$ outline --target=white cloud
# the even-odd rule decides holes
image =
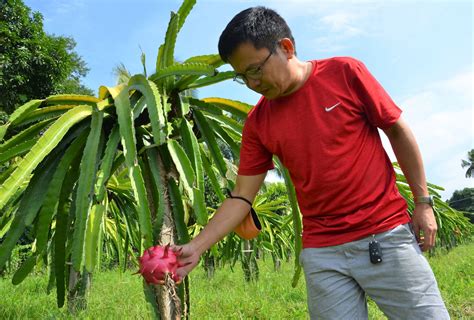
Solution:
[[[344,50],[348,47],[349,39],[361,36],[367,35],[367,31],[363,30],[364,24],[360,22],[363,18],[362,15],[354,12],[346,11],[340,11],[336,9],[336,12],[332,12],[324,15],[318,19],[316,24],[312,27],[315,29],[315,34],[323,34],[324,36],[316,37],[313,42],[319,52],[339,52]]]
[[[474,89],[473,76],[473,72],[474,71],[470,70],[465,72],[460,73],[451,78],[444,81],[438,82],[433,84],[432,88],[436,90],[446,91],[453,94],[453,97],[459,97],[463,98],[468,99],[472,102],[472,94]]]
[[[439,177],[439,183],[445,190],[444,192],[440,192],[443,199],[449,199],[452,195],[455,190],[460,190],[466,187],[474,187],[474,179],[465,177],[465,173],[466,169],[461,167],[461,159],[467,159],[467,150],[452,154],[446,157],[445,161],[437,163],[432,169],[433,174]]]
[[[326,36],[322,37],[319,37],[313,41],[316,47],[319,52],[338,52],[342,51],[347,48],[347,45],[342,42],[344,41],[340,41],[341,37],[337,36]]]
[[[358,15],[352,13],[342,12],[338,12],[338,13],[327,15],[321,18],[320,21],[323,25],[327,26],[331,32],[338,32],[344,36],[349,37],[356,36],[361,34],[364,32],[359,28],[355,27],[355,23],[358,19]]]
[[[423,157],[428,181],[439,185],[447,189],[440,194],[445,198],[449,198],[456,189],[461,189],[467,186],[472,186],[472,181],[465,178],[464,171],[461,167],[461,159],[466,159],[468,150],[474,148],[472,85],[473,77],[472,70],[468,70],[443,81],[437,81],[411,96],[401,100],[401,106],[404,111],[404,116],[415,135]],[[389,156],[395,160],[393,153],[389,147]],[[388,142],[384,137],[384,145],[389,146]]]
[[[369,17],[374,17],[382,5],[373,1],[349,0],[266,0],[258,1],[240,0],[236,2],[250,6],[262,5],[273,9],[282,15],[294,32],[297,30],[293,26],[303,26],[301,32],[307,32],[306,36],[312,47],[308,52],[340,52],[347,48],[348,39],[364,36],[369,36],[375,32],[372,28]],[[297,45],[303,37],[296,39]]]
[[[56,14],[60,15],[67,14],[75,14],[81,10],[85,5],[84,0],[78,0],[60,1],[56,0],[52,3],[54,3],[54,7],[56,12]]]

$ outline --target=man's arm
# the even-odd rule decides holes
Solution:
[[[180,278],[184,278],[197,264],[202,253],[209,249],[211,246],[223,238],[240,224],[249,212],[250,208],[248,204],[241,200],[227,198],[218,209],[214,216],[199,234],[187,244],[180,247],[174,247],[174,250],[179,252],[179,263],[181,266],[177,272]],[[246,198],[252,203],[265,178],[266,173],[252,176],[237,176],[236,185],[232,193],[234,196],[238,196]]]
[[[420,152],[414,136],[409,127],[404,120],[400,118],[394,125],[384,131],[388,138],[391,144],[401,169],[405,176],[412,192],[415,197],[427,196],[429,195],[427,187],[423,164]],[[429,204],[421,203],[423,204],[415,204],[415,208],[412,217],[415,234],[419,242],[422,241],[421,247],[424,252],[435,246],[435,238],[437,229],[437,225],[432,208]],[[420,231],[423,231],[424,241],[420,236]]]

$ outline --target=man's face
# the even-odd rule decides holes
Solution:
[[[266,48],[257,49],[249,42],[239,45],[231,56],[229,61],[236,73],[243,75],[247,86],[252,90],[264,96],[268,99],[274,99],[283,95],[288,86],[285,75],[287,74],[285,60],[282,56],[281,52],[278,48],[271,52]]]

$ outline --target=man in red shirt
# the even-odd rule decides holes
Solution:
[[[255,7],[243,11],[234,17],[223,32],[219,41],[219,52],[223,60],[230,63],[236,72],[235,79],[263,96],[249,114],[244,126],[238,176],[232,195],[252,202],[264,180],[267,171],[273,168],[272,156],[276,155],[288,169],[295,187],[303,219],[303,250],[300,257],[305,273],[308,296],[308,308],[312,319],[367,319],[366,294],[370,296],[387,316],[393,319],[449,319],[430,267],[422,255],[417,241],[424,239],[420,246],[425,251],[434,246],[437,227],[428,192],[420,153],[412,133],[401,117],[401,111],[362,63],[352,58],[343,57],[305,62],[296,57],[294,39],[285,21],[275,11],[262,7]],[[234,229],[249,212],[249,204],[234,197],[226,200],[204,230],[188,244],[181,247],[179,276],[185,276],[196,266],[202,253]],[[377,127],[382,129],[387,136],[414,195],[416,204],[412,218],[407,212],[407,205],[396,187],[394,169],[382,146]]]

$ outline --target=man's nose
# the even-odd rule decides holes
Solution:
[[[247,79],[247,81],[246,85],[251,89],[255,91],[256,91],[256,89],[260,86],[261,82],[261,81],[259,78],[258,80],[254,79]]]

